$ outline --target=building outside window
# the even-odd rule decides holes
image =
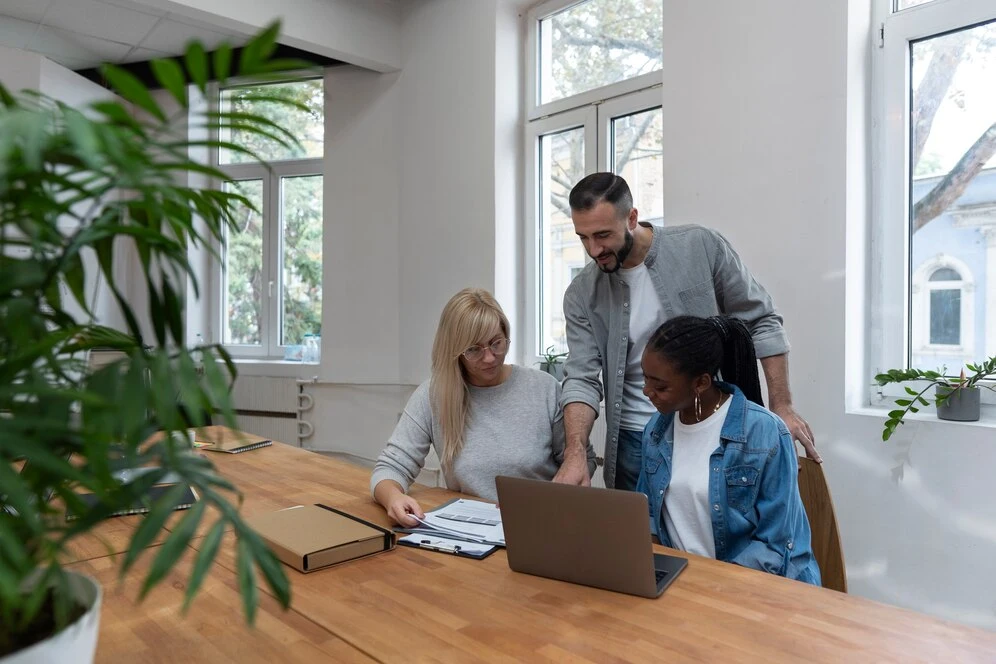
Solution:
[[[948,254],[938,254],[926,260],[914,274],[912,283],[911,332],[913,366],[947,367],[953,371],[974,359],[977,328],[975,318],[976,289],[970,265]]]
[[[875,171],[876,215],[873,237],[871,371],[905,366],[927,370],[943,367],[956,376],[962,365],[996,354],[996,4],[985,0],[879,0],[880,32],[874,36],[879,138],[879,168]]]

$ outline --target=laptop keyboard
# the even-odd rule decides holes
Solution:
[[[655,570],[656,581],[658,585],[668,576],[670,572],[662,570]]]

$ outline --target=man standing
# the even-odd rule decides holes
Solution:
[[[767,381],[769,408],[781,417],[811,459],[821,462],[810,427],[793,409],[788,377],[788,339],[769,294],[752,276],[730,244],[717,232],[695,225],[660,228],[639,220],[626,180],[612,173],[596,173],[585,177],[572,189],[569,200],[575,230],[593,261],[571,283],[563,297],[569,355],[566,362],[562,399],[567,440],[564,462],[554,481],[588,485],[586,447],[604,393],[605,400],[606,434],[604,475],[606,486],[634,491],[640,471],[642,431],[655,410],[643,394],[642,353],[650,335],[663,321],[679,315],[709,316],[723,314],[737,316],[747,323]]]

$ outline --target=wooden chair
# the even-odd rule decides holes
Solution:
[[[823,587],[847,593],[846,573],[838,526],[829,488],[821,465],[807,458],[800,457],[798,479],[800,495],[809,519],[812,535],[812,548],[821,572]]]

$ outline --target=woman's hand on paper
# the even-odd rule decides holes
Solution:
[[[400,525],[404,527],[415,527],[419,522],[411,515],[414,515],[421,519],[425,518],[424,512],[415,499],[405,494],[400,494],[392,499],[386,509],[388,516]]]

